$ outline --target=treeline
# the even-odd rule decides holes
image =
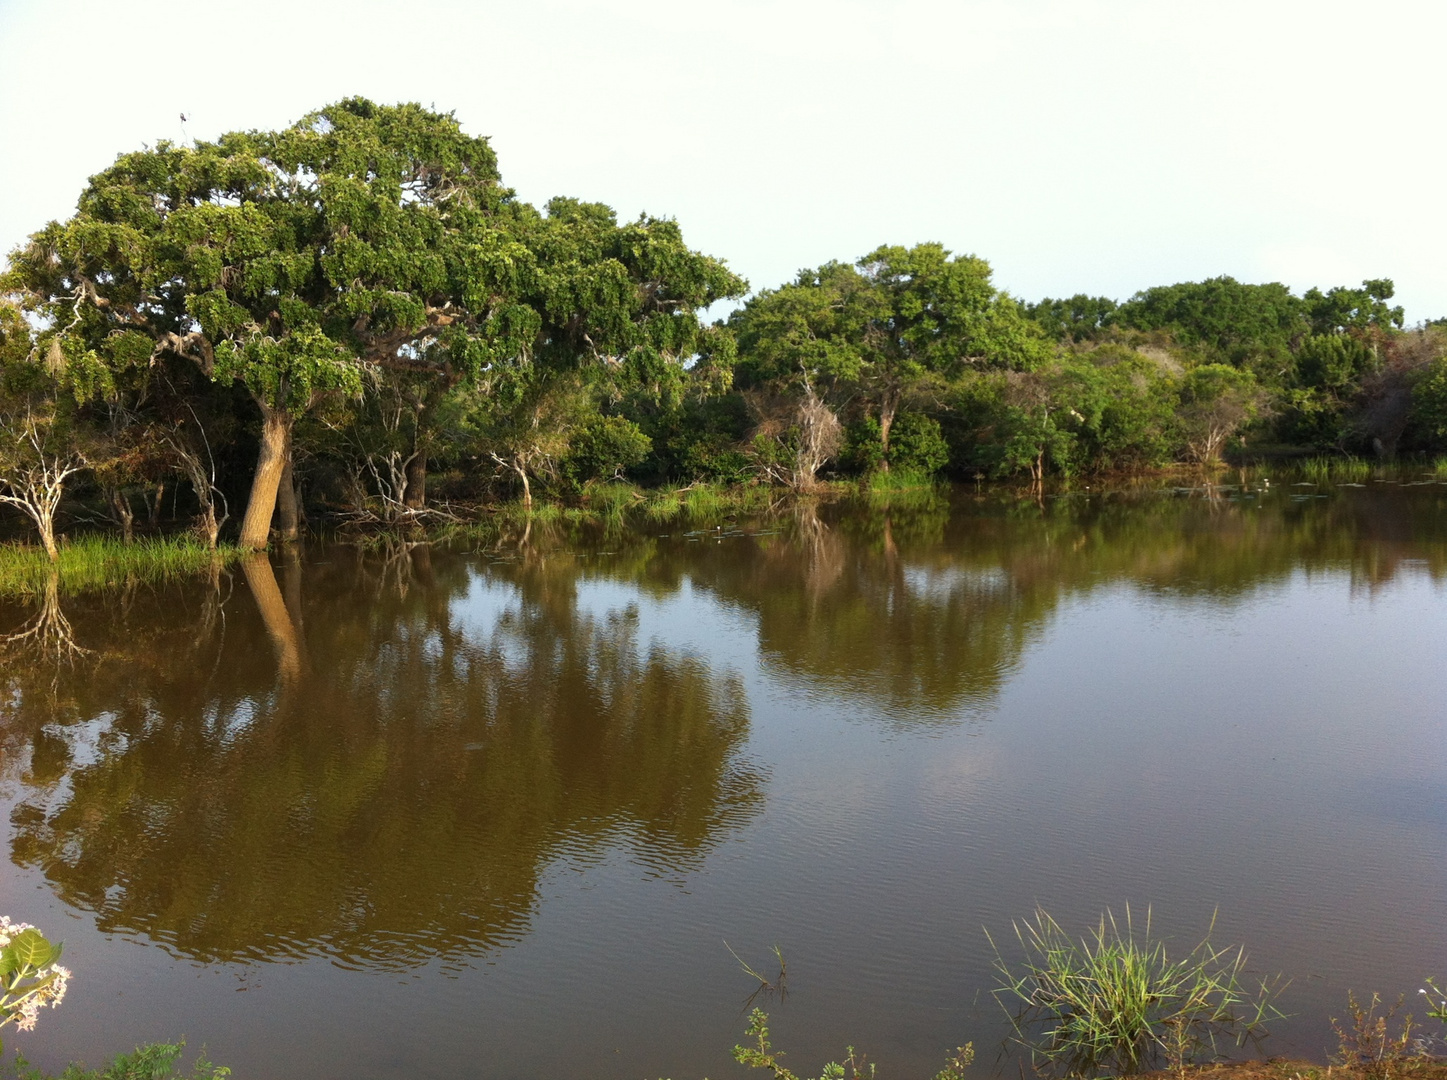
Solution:
[[[263,548],[273,530],[294,537],[307,512],[383,522],[412,521],[446,503],[580,494],[617,476],[648,485],[761,480],[807,490],[824,477],[883,473],[996,477],[1152,467],[1179,460],[1214,462],[1237,440],[1381,453],[1438,447],[1447,437],[1447,336],[1433,325],[1406,331],[1388,280],[1296,296],[1282,285],[1244,285],[1229,278],[1149,289],[1123,303],[1083,296],[1024,305],[994,287],[987,262],[930,244],[880,248],[853,263],[830,263],[752,296],[725,321],[706,324],[702,312],[749,289],[721,260],[689,249],[675,220],[647,217],[621,224],[608,206],[562,197],[533,208],[504,185],[488,140],[465,135],[450,114],[350,99],[314,112],[283,132],[238,132],[187,147],[165,143],[123,156],[87,184],[73,218],[48,225],[12,254],[0,290],[0,500],[28,514],[53,558],[57,512],[107,521],[129,538],[137,518],[188,517],[211,545],[235,521],[241,547]]]

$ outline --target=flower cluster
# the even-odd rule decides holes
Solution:
[[[0,950],[9,945],[12,938],[25,930],[34,929],[30,924],[22,923],[13,923],[8,916],[0,915]]]
[[[71,972],[57,962],[61,953],[61,945],[52,943],[31,925],[12,921],[6,916],[0,915],[0,1028],[13,1021],[19,1031],[34,1030],[41,1007],[59,1005],[65,996]]]

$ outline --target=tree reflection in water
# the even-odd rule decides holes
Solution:
[[[406,555],[405,577],[433,580],[398,590],[398,563],[333,551],[305,582],[306,642],[265,558],[242,567],[257,604],[229,606],[226,629],[179,618],[170,595],[115,613],[97,651],[102,657],[73,688],[73,698],[11,721],[30,729],[32,749],[26,796],[14,813],[13,859],[42,869],[63,901],[95,913],[103,931],[145,935],[179,954],[202,960],[275,960],[322,953],[350,966],[398,966],[483,953],[526,932],[542,870],[559,856],[623,843],[658,874],[684,871],[760,804],[761,775],[739,756],[750,718],[738,677],[714,675],[703,661],[656,647],[641,651],[628,614],[592,619],[566,600],[567,583],[524,573],[491,635],[466,634],[452,607],[470,585],[466,564],[453,558],[440,573]],[[14,673],[11,692],[24,702],[36,688]]]
[[[1235,490],[1035,501],[929,496],[862,507],[800,503],[752,523],[721,519],[685,534],[535,526],[480,554],[401,543],[362,549],[331,544],[299,559],[245,562],[231,598],[224,583],[62,601],[86,660],[58,681],[43,664],[7,667],[0,741],[23,793],[13,815],[12,858],[42,871],[65,902],[92,912],[103,931],[142,935],[202,961],[325,957],[371,968],[474,956],[517,939],[531,924],[543,871],[558,859],[624,849],[653,874],[686,873],[762,805],[764,774],[745,754],[751,714],[740,677],[675,648],[640,640],[637,606],[591,615],[579,594],[589,581],[623,582],[641,598],[675,596],[685,585],[749,619],[765,673],[895,726],[955,724],[990,707],[1062,602],[1105,588],[1131,588],[1169,601],[1231,606],[1295,573],[1347,573],[1361,588],[1381,588],[1404,569],[1447,576],[1447,502],[1438,491],[1378,488],[1313,498]]]

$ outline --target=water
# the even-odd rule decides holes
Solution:
[[[1324,1057],[1348,990],[1414,993],[1426,974],[1446,975],[1447,486],[1370,483],[1353,489],[1276,486],[1003,501],[964,491],[886,508],[839,507],[609,533],[539,528],[496,544],[361,549],[334,542],[208,583],[60,600],[85,656],[72,667],[12,649],[0,735],[9,870],[0,879],[0,910],[62,936],[75,977],[66,1003],[12,1043],[48,1067],[182,1035],[244,1078],[737,1076],[731,1057],[756,986],[729,950],[772,978],[776,943],[787,961],[787,994],[757,996],[793,1068],[813,1070],[854,1043],[891,1076],[933,1075],[950,1047],[974,1039],[987,1076],[1006,1031],[986,929],[1010,956],[1011,922],[1043,905],[1072,932],[1125,908],[1186,949],[1218,913],[1215,940],[1247,944],[1253,972],[1292,978],[1268,1052]],[[10,604],[0,616],[16,628],[37,611]]]

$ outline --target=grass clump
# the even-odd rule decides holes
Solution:
[[[1337,483],[1362,483],[1372,476],[1372,464],[1368,460],[1351,456],[1334,456],[1324,455],[1305,459],[1301,464],[1301,472],[1306,479],[1318,484]]]
[[[1265,1022],[1283,1015],[1274,1005],[1276,988],[1266,983],[1246,986],[1244,949],[1218,948],[1209,943],[1210,930],[1198,945],[1179,959],[1171,959],[1163,942],[1152,937],[1149,912],[1141,933],[1133,926],[1128,907],[1123,928],[1108,910],[1094,930],[1075,941],[1043,908],[1014,928],[1025,955],[1018,967],[1006,961],[996,948],[996,967],[1005,980],[996,992],[1012,1016],[1018,1041],[1030,1050],[1038,1065],[1068,1076],[1131,1075],[1165,1064],[1178,1072],[1194,1061],[1217,1056],[1220,1042],[1227,1037],[1238,1046],[1265,1035]]]
[[[128,544],[108,537],[88,536],[69,541],[60,547],[59,559],[52,563],[40,547],[14,544],[0,545],[0,596],[27,597],[43,594],[54,580],[63,593],[82,593],[131,584],[158,584],[204,574],[218,564],[225,565],[239,557],[239,550],[229,545],[213,550],[192,537],[144,538]]]

